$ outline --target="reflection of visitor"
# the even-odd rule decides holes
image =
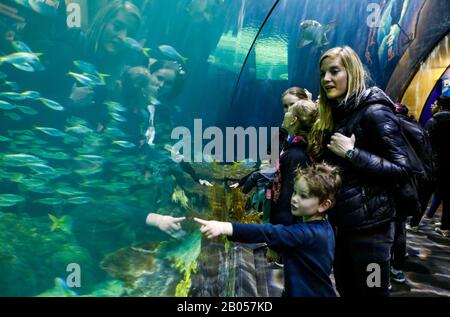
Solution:
[[[133,142],[141,147],[146,143],[145,138],[146,131],[152,127],[154,128],[154,117],[156,109],[152,104],[153,99],[156,94],[156,90],[153,84],[151,75],[147,68],[140,66],[128,68],[122,75],[120,85],[120,95],[118,99],[122,101],[121,102],[128,110],[124,115],[127,120],[123,125],[122,130],[133,139]],[[153,144],[153,142],[155,135],[153,134],[152,139],[150,143]],[[153,133],[157,133],[154,130],[153,128]]]
[[[181,230],[181,223],[186,217],[174,217],[167,215],[163,215],[155,213],[149,213],[146,218],[146,224],[150,226],[156,227],[162,231],[172,236]]]
[[[171,134],[173,127],[178,125],[177,122],[181,115],[181,109],[176,105],[177,98],[182,91],[185,83],[185,76],[186,74],[182,67],[178,62],[166,60],[155,60],[151,59],[148,68],[151,75],[151,84],[155,93],[155,97],[161,104],[156,106],[156,115],[155,124],[156,134],[155,143],[160,144],[172,143]]]
[[[167,102],[172,100],[180,94],[182,90],[184,82],[185,72],[182,67],[178,62],[166,60],[152,60],[149,66],[149,70],[151,74],[152,84],[155,90],[157,99],[162,103]]]
[[[141,23],[141,18],[139,10],[129,1],[116,0],[104,7],[98,12],[93,21],[86,34],[77,33],[79,38],[73,41],[81,47],[74,47],[79,50],[78,59],[92,63],[96,66],[98,71],[110,75],[105,80],[109,91],[113,91],[116,83],[125,66],[135,63],[131,54],[123,42],[123,38],[132,37],[136,35]],[[76,106],[86,106],[95,103],[94,89],[90,85],[81,87],[75,85],[72,90],[70,97]]]

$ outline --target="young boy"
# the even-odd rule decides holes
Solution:
[[[294,192],[291,199],[291,211],[294,216],[302,217],[303,222],[293,224],[288,226],[267,224],[237,224],[226,222],[210,221],[194,218],[201,226],[201,232],[205,234],[207,238],[214,238],[221,235],[227,235],[230,240],[248,243],[266,242],[270,248],[279,252],[283,255],[285,284],[284,295],[300,297],[336,296],[329,276],[332,268],[335,244],[333,231],[324,212],[332,206],[341,181],[337,169],[325,164],[319,164],[306,168],[297,170],[294,185]]]

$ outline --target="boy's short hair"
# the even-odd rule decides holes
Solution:
[[[296,182],[303,178],[306,182],[308,186],[309,191],[309,195],[314,197],[318,197],[320,203],[328,199],[334,204],[337,193],[341,185],[342,181],[337,167],[329,165],[325,163],[321,163],[303,168],[299,168],[296,170],[296,174],[294,182]]]

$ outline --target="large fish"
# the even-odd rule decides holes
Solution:
[[[326,34],[328,32],[335,27],[336,22],[332,22],[326,25],[323,25],[317,21],[313,20],[306,20],[301,22],[299,28],[300,34],[299,39],[297,43],[297,48],[301,48],[306,46],[314,42],[318,47],[322,47],[329,44]]]

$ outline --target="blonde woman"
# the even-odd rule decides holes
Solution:
[[[336,200],[336,205],[330,214],[337,230],[336,243],[336,253],[334,270],[337,289],[341,296],[389,296],[389,263],[394,231],[393,220],[394,212],[392,184],[409,179],[410,165],[405,141],[401,136],[397,119],[394,113],[394,104],[382,90],[375,87],[367,88],[365,82],[365,72],[359,56],[348,46],[331,48],[320,58],[320,115],[310,134],[309,141],[309,154],[317,160],[321,159],[341,167],[343,181],[342,188]]]

